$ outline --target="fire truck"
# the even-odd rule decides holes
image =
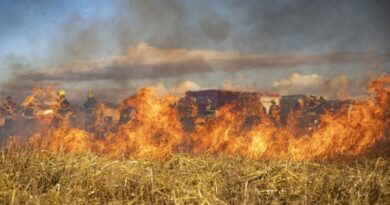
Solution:
[[[257,100],[260,103],[268,110],[271,105],[271,101],[274,100],[278,102],[280,98],[280,94],[270,93],[251,92],[247,92],[229,91],[225,90],[209,89],[211,90],[190,91],[186,92],[185,96],[192,97],[196,99],[197,105],[199,110],[200,116],[204,116],[206,114],[206,110],[208,101],[206,100],[211,100],[211,110],[215,112],[217,110],[223,106],[229,103],[236,102],[242,102],[250,98]]]
[[[185,130],[189,131],[193,130],[193,124],[196,118],[200,118],[210,116],[223,106],[230,103],[242,103],[245,107],[245,102],[251,100],[262,104],[266,110],[267,114],[271,105],[271,101],[273,101],[280,106],[280,120],[282,125],[287,123],[288,117],[293,115],[295,110],[300,109],[300,115],[296,119],[298,127],[304,133],[314,131],[319,125],[321,115],[325,113],[325,111],[334,112],[339,112],[347,110],[341,108],[350,107],[354,104],[351,100],[326,100],[322,97],[309,95],[291,95],[281,96],[275,93],[247,92],[229,91],[225,90],[209,89],[210,90],[190,91],[186,92],[184,97],[179,102],[180,111],[183,113],[182,123]],[[252,124],[258,122],[257,116],[248,116],[247,124]],[[299,102],[303,103],[303,107],[299,108]],[[196,114],[189,111],[196,109]]]
[[[179,100],[179,110],[184,114],[181,120],[184,130],[192,132],[196,118],[212,117],[215,112],[222,107],[230,103],[240,103],[245,104],[246,101],[258,101],[259,104],[263,105],[267,112],[269,109],[272,100],[278,102],[280,98],[279,94],[271,93],[247,92],[229,91],[225,90],[209,89],[210,90],[191,91],[187,91],[182,99]],[[252,124],[258,122],[257,116],[248,116],[247,120],[248,124]],[[191,112],[195,109],[195,112]]]

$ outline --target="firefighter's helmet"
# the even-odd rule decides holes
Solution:
[[[60,90],[57,92],[58,96],[63,97],[65,97],[66,93],[64,90]]]
[[[95,97],[94,93],[90,91],[89,93],[88,91],[87,97],[88,99],[93,98]]]
[[[297,101],[299,105],[303,106],[304,104],[304,100],[301,98],[299,98],[298,101]]]
[[[193,97],[190,97],[190,101],[193,103],[197,103],[197,98]]]

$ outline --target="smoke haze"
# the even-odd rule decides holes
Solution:
[[[284,94],[293,93],[312,92],[333,97],[341,97],[347,95],[359,95],[365,84],[364,80],[376,73],[389,71],[390,45],[387,39],[390,34],[387,24],[389,17],[389,4],[385,1],[353,0],[337,1],[302,0],[294,1],[269,1],[247,0],[243,2],[228,0],[206,1],[165,0],[161,1],[149,0],[78,2],[61,3],[45,0],[41,0],[32,2],[28,1],[3,1],[0,6],[1,16],[0,27],[5,28],[0,33],[0,51],[2,66],[1,95],[26,96],[34,86],[47,83],[53,83],[60,87],[68,89],[75,99],[84,96],[88,90],[97,90],[101,97],[114,101],[131,94],[139,87],[160,83],[173,88],[180,83],[191,82],[201,88],[210,87],[223,87],[223,81],[229,81],[233,84],[246,84],[256,90],[267,90],[280,92]],[[350,85],[356,78],[362,81],[360,86]],[[245,80],[237,80],[233,78],[239,72]],[[342,91],[329,91],[342,86]]]

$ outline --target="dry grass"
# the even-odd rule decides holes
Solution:
[[[0,204],[97,204],[108,203],[117,204],[121,203],[138,204],[258,204],[291,202],[295,204],[345,204],[346,202],[358,204],[390,204],[390,160],[379,158],[375,160],[362,160],[350,162],[330,162],[326,163],[252,160],[239,157],[213,156],[204,156],[192,157],[184,155],[175,155],[171,157],[154,161],[131,159],[123,159],[117,160],[91,154],[41,153],[34,151],[27,151],[20,153],[1,153],[0,170]]]

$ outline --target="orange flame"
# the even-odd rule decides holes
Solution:
[[[160,95],[148,88],[141,89],[136,95],[123,101],[116,112],[130,106],[136,110],[131,119],[126,123],[119,125],[105,124],[104,116],[108,108],[102,104],[97,110],[96,126],[101,128],[104,136],[99,138],[92,133],[72,125],[69,120],[62,122],[57,126],[53,126],[46,123],[41,127],[30,137],[29,145],[41,149],[75,151],[87,150],[112,156],[133,156],[149,158],[157,158],[179,152],[186,152],[192,154],[212,153],[217,154],[236,154],[253,158],[276,159],[328,159],[339,156],[354,157],[364,154],[380,142],[388,141],[390,126],[390,79],[389,75],[382,75],[372,81],[368,88],[374,95],[366,100],[356,100],[349,106],[342,107],[337,113],[328,111],[320,117],[318,126],[306,135],[300,135],[298,120],[302,113],[296,112],[288,118],[285,125],[277,125],[268,117],[260,103],[254,99],[249,99],[246,103],[235,102],[228,104],[217,110],[214,116],[195,119],[193,131],[189,132],[184,131],[181,121],[182,114],[178,110],[176,105],[180,96],[169,95]],[[51,109],[56,110],[56,105],[51,90],[40,88],[35,90],[33,95],[27,98],[24,104],[29,105],[37,105],[38,96],[44,94],[49,97],[48,101],[51,102]]]

